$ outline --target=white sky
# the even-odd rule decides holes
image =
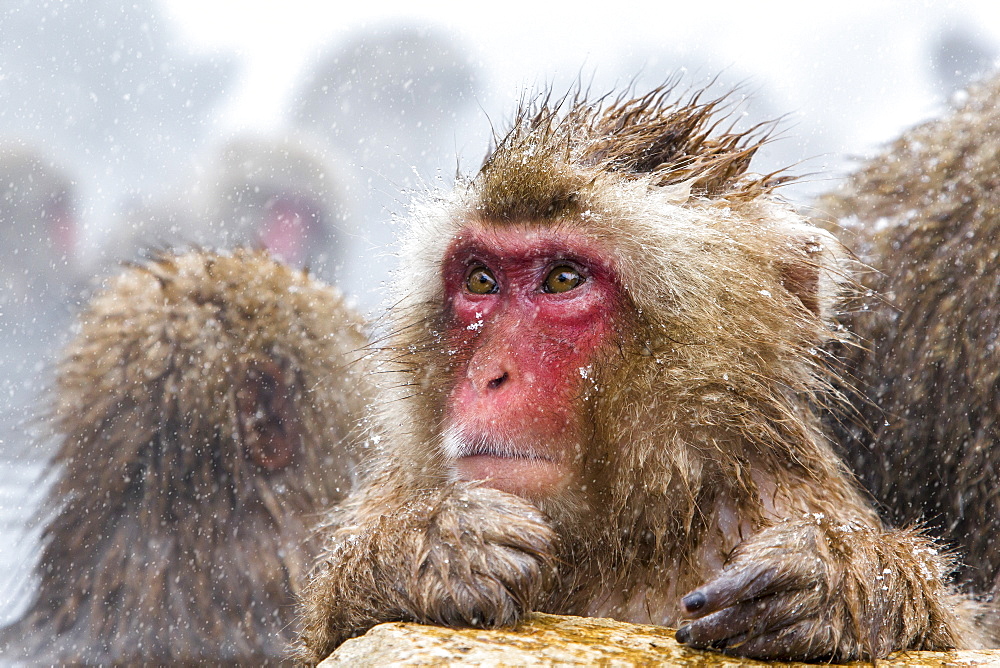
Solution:
[[[291,89],[305,64],[330,42],[363,26],[404,19],[450,29],[478,54],[487,73],[489,86],[497,94],[514,100],[524,87],[558,76],[602,68],[602,63],[639,58],[649,51],[682,54],[696,51],[711,58],[710,67],[734,69],[751,75],[751,84],[765,84],[779,91],[790,107],[779,111],[809,115],[815,105],[828,110],[824,95],[832,93],[848,114],[861,113],[864,119],[856,129],[857,139],[865,144],[887,140],[900,128],[931,114],[930,91],[921,88],[920,51],[928,32],[958,16],[987,37],[1000,41],[1000,1],[939,2],[844,0],[834,3],[697,0],[686,2],[542,2],[538,0],[505,0],[499,3],[386,1],[374,2],[195,0],[165,0],[166,10],[190,46],[200,51],[236,51],[244,66],[236,95],[223,112],[224,126],[268,128],[279,123]],[[886,103],[873,102],[882,88]]]

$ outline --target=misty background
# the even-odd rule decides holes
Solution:
[[[39,534],[32,517],[44,488],[43,465],[53,447],[44,425],[53,360],[70,334],[74,313],[118,265],[176,245],[267,245],[284,258],[337,283],[361,310],[376,315],[392,269],[395,229],[413,191],[450,187],[456,171],[473,172],[521,99],[549,85],[558,93],[578,84],[599,94],[632,86],[639,93],[680,74],[682,88],[710,86],[719,93],[734,89],[732,113],[743,127],[780,118],[778,138],[759,152],[754,169],[767,172],[789,166],[804,178],[783,192],[803,206],[903,129],[939,113],[966,84],[994,68],[1000,55],[1000,8],[993,2],[841,2],[819,11],[803,3],[630,3],[626,5],[541,4],[517,1],[473,7],[471,3],[324,3],[301,0],[267,3],[208,0],[63,1],[9,0],[0,5],[0,344],[0,624],[16,616],[31,586],[29,573]]]

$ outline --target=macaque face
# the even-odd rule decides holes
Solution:
[[[58,198],[48,204],[45,208],[45,218],[48,224],[48,229],[53,251],[62,256],[71,256],[75,248],[75,241],[76,227],[72,210],[64,198]]]
[[[524,227],[488,228],[470,225],[457,235],[442,263],[450,350],[457,361],[445,412],[444,451],[454,476],[460,480],[482,480],[489,486],[537,500],[556,493],[580,474],[589,422],[584,395],[593,382],[593,362],[614,331],[614,316],[620,309],[622,294],[612,264],[597,243],[569,230]]]
[[[303,198],[280,198],[268,204],[265,218],[258,233],[260,243],[282,261],[295,265],[301,265],[306,261],[314,234],[313,230],[317,216],[317,208]]]

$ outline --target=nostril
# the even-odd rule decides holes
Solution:
[[[489,381],[488,386],[489,389],[496,389],[500,387],[503,383],[507,381],[508,377],[508,373],[504,372],[502,376],[493,379]]]

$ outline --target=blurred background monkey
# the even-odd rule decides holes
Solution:
[[[3,630],[7,656],[32,662],[73,663],[259,663],[283,660],[291,630],[293,593],[313,554],[308,540],[312,514],[343,497],[350,485],[359,445],[355,422],[371,394],[361,358],[366,340],[361,320],[343,302],[338,292],[300,271],[278,263],[262,251],[237,250],[230,253],[194,251],[178,255],[165,254],[124,271],[90,302],[59,364],[53,416],[61,445],[51,466],[56,479],[47,500],[42,553],[34,573],[39,581],[36,597],[18,622]]]

